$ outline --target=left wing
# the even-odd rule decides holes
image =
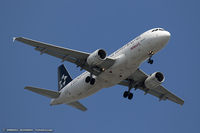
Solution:
[[[86,61],[88,56],[91,54],[89,53],[83,52],[66,48],[61,47],[50,44],[49,44],[42,42],[37,41],[22,37],[15,37],[17,38],[13,38],[13,41],[17,40],[18,41],[29,45],[35,47],[35,50],[40,51],[40,54],[46,53],[46,54],[59,58],[63,61],[68,61],[75,64],[83,69],[84,69],[94,74],[94,75],[98,75],[102,72],[98,69],[91,68]],[[102,68],[107,69],[113,65],[115,61],[116,60],[110,59],[112,58],[107,57],[105,61],[98,67]]]
[[[178,104],[183,105],[184,103],[184,101],[180,98],[175,95],[169,91],[161,85],[160,85],[156,88],[155,89],[147,88],[144,86],[144,83],[145,79],[150,75],[148,75],[139,69],[135,71],[128,79],[124,80],[118,84],[120,85],[129,86],[129,84],[128,80],[130,80],[130,79],[134,81],[132,86],[136,88],[136,89],[139,88],[139,89],[144,91],[146,95],[148,93],[159,98],[159,100],[167,100],[167,99],[172,101]]]

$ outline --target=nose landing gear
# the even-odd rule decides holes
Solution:
[[[148,61],[149,64],[153,64],[153,59],[149,58]]]
[[[151,64],[153,64],[153,60],[152,57],[154,54],[153,50],[152,52],[151,50],[148,55],[149,55],[148,63]]]

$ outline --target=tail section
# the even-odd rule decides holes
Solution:
[[[50,105],[53,105],[60,104],[60,102],[57,102],[56,99],[60,96],[60,92],[58,92],[50,90],[39,88],[28,86],[26,86],[25,89],[47,97],[52,98]],[[69,83],[73,80],[72,79],[71,77],[64,66],[65,65],[60,65],[58,68],[58,91],[59,91]],[[76,102],[66,103],[66,104],[71,106],[82,111],[86,111],[88,109],[78,101],[74,101]]]
[[[63,88],[69,83],[73,80],[72,79],[68,72],[63,64],[59,66],[58,69],[58,91],[59,91]]]

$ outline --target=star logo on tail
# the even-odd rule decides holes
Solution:
[[[66,82],[66,80],[68,76],[67,76],[63,74],[59,82],[60,88],[63,88],[65,86]]]

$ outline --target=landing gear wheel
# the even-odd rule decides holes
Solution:
[[[89,83],[91,79],[88,75],[85,80],[86,83]]]
[[[128,98],[130,101],[133,97],[133,93],[129,93]]]
[[[149,64],[153,64],[153,60],[151,59],[154,54],[154,53],[155,52],[151,51],[148,53],[149,57],[148,62]]]
[[[127,98],[128,96],[128,91],[125,91],[123,95],[124,98]]]
[[[95,79],[93,78],[91,78],[90,83],[92,85],[94,85],[95,81]]]
[[[149,59],[148,62],[149,64],[153,64],[153,60],[151,59]]]

